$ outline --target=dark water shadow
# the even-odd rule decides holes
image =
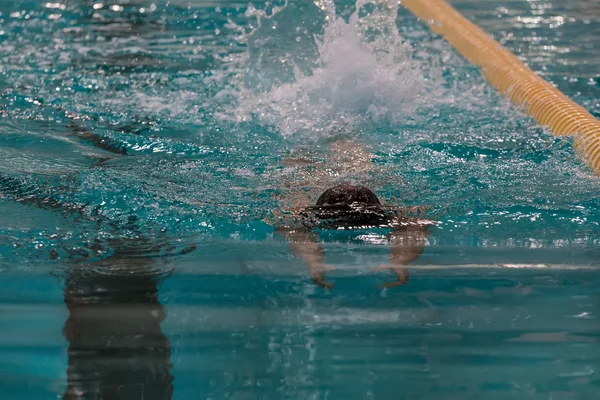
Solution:
[[[161,279],[154,271],[154,259],[147,257],[134,257],[127,248],[137,245],[134,241],[116,248],[113,256],[92,264],[82,264],[68,272],[64,292],[64,300],[70,314],[64,325],[64,335],[68,342],[67,388],[62,398],[66,400],[82,399],[163,400],[172,398],[173,384],[170,343],[160,326],[167,313],[158,300],[158,285]]]
[[[63,268],[65,279],[64,298],[69,314],[64,326],[63,333],[69,344],[67,352],[68,364],[66,373],[67,387],[62,398],[66,400],[82,399],[167,400],[172,398],[173,383],[170,342],[160,328],[167,312],[158,300],[160,282],[170,274],[166,258],[175,250],[169,241],[155,240],[141,233],[135,223],[119,227],[109,221],[103,221],[82,212],[82,207],[56,198],[51,188],[28,185],[18,179],[0,175],[0,189],[5,196],[22,204],[61,214],[77,226],[79,222],[97,224],[105,223],[116,231],[134,230],[136,234],[131,236],[117,235],[118,239],[93,241],[87,248],[70,248]],[[194,247],[177,252],[181,255]],[[98,254],[109,254],[105,257],[95,258]]]

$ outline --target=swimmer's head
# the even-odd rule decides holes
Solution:
[[[339,185],[326,190],[319,198],[315,206],[305,208],[300,213],[303,225],[308,228],[337,229],[354,228],[372,226],[383,226],[389,223],[390,215],[374,193],[370,190],[361,186],[343,185]]]
[[[327,190],[319,197],[316,203],[317,206],[344,205],[350,205],[354,203],[359,203],[367,205],[381,205],[381,203],[375,194],[367,188],[362,186],[344,185],[338,185]]]
[[[405,207],[389,206],[384,206],[372,191],[363,186],[339,185],[326,190],[318,199],[315,206],[310,206],[299,210],[300,221],[304,227],[311,229],[357,229],[377,227],[388,228],[406,225],[406,217],[404,213]]]

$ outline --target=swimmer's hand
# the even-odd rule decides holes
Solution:
[[[423,252],[427,237],[430,233],[427,226],[411,226],[409,230],[404,228],[392,231],[390,234],[390,261],[373,269],[372,271],[392,270],[397,276],[397,281],[384,283],[378,287],[388,288],[400,286],[406,284],[409,278],[409,274],[406,266],[418,259]]]
[[[326,289],[333,289],[334,285],[325,279],[325,272],[329,270],[333,270],[334,268],[323,264],[310,266],[309,267],[310,276],[315,284]]]
[[[319,241],[318,235],[314,232],[306,230],[298,230],[280,229],[276,231],[287,239],[294,254],[304,262],[308,269],[310,276],[315,284],[326,289],[331,289],[335,286],[325,279],[325,273],[333,268],[325,263],[324,251]]]
[[[381,285],[376,286],[379,288],[390,288],[394,287],[401,286],[407,283],[409,278],[409,274],[407,268],[403,266],[400,266],[392,264],[383,264],[379,266],[372,269],[371,272],[376,272],[384,270],[390,270],[394,272],[397,276],[397,281],[391,282],[387,282]]]
[[[313,275],[312,278],[313,282],[317,285],[323,288],[328,289],[333,289],[334,285],[325,279],[323,275]]]

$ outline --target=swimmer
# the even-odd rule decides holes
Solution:
[[[409,275],[406,266],[418,259],[423,252],[433,221],[406,216],[414,211],[421,212],[419,208],[384,206],[374,192],[365,187],[343,183],[329,188],[322,192],[314,204],[291,207],[276,228],[276,232],[289,242],[292,252],[307,265],[311,277],[314,283],[322,287],[330,289],[334,286],[325,279],[325,272],[334,268],[325,264],[325,254],[320,242],[318,231],[325,230],[379,228],[389,228],[390,257],[389,262],[374,268],[373,271],[390,270],[396,274],[398,280],[382,284],[385,289],[406,284]],[[325,169],[337,176],[345,176],[349,173],[369,171],[373,169],[369,154],[361,147],[349,141],[336,141],[329,147],[332,152],[331,162]],[[303,186],[309,186],[308,193],[328,182],[327,174],[313,168],[304,177]],[[299,167],[315,164],[308,161],[287,160],[285,165]],[[289,201],[294,205],[294,200]]]

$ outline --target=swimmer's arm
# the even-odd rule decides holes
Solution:
[[[330,269],[324,262],[325,256],[324,250],[321,245],[317,234],[308,230],[298,230],[278,229],[277,232],[286,238],[294,255],[303,261],[306,265],[313,282],[319,286],[329,289],[333,288],[333,285],[325,279],[325,272]]]
[[[383,287],[387,288],[404,285],[408,280],[409,276],[408,270],[406,266],[417,260],[423,252],[426,243],[426,239],[431,233],[428,225],[422,226],[417,224],[416,226],[404,227],[392,231],[389,236],[390,242],[390,262],[377,267],[373,270],[378,271],[388,269],[394,272],[397,276],[397,281],[384,283]]]

